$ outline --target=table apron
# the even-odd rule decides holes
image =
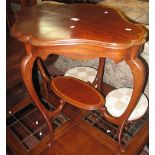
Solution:
[[[49,56],[47,55],[54,54],[61,55],[74,59],[80,60],[84,60],[96,58],[102,57],[109,58],[113,60],[117,63],[122,61],[125,60],[129,60],[133,58],[132,53],[132,47],[125,49],[116,49],[101,47],[89,45],[60,45],[58,46],[32,46],[32,51],[31,51],[33,56],[42,58],[44,60]]]

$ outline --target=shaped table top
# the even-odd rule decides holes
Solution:
[[[44,3],[35,6],[31,8],[26,8],[22,10],[17,13],[17,19],[11,31],[12,36],[16,37],[19,41],[24,42],[29,42],[33,45],[46,46],[50,46],[56,44],[64,45],[67,44],[72,44],[89,43],[97,45],[109,47],[113,46],[120,47],[129,47],[133,45],[141,44],[145,41],[146,33],[145,29],[140,25],[132,23],[125,19],[119,11],[113,8],[110,8],[106,6],[101,6],[93,4],[74,4],[54,5],[48,2],[49,3]]]

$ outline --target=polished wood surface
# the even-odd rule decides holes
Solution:
[[[52,5],[52,3],[41,3],[43,4],[24,9],[17,14],[17,19],[11,31],[11,34],[24,44],[26,53],[25,57],[23,58],[21,66],[22,76],[26,86],[33,100],[47,121],[50,133],[50,145],[53,138],[53,131],[50,123],[50,119],[61,111],[65,103],[63,99],[60,99],[60,104],[54,112],[48,112],[46,108],[42,104],[35,89],[33,84],[32,73],[35,62],[39,59],[45,61],[50,54],[55,54],[62,55],[76,59],[83,59],[100,58],[100,65],[98,69],[98,73],[96,78],[98,89],[101,85],[101,79],[103,75],[103,70],[100,68],[104,66],[104,58],[110,58],[117,63],[125,60],[125,61],[129,66],[133,74],[133,79],[134,79],[132,96],[128,107],[122,116],[118,120],[112,117],[106,112],[106,108],[104,107],[99,108],[107,120],[119,126],[118,138],[120,150],[125,151],[121,144],[121,139],[124,128],[128,122],[128,118],[137,104],[143,89],[145,78],[145,68],[138,56],[146,37],[146,30],[140,25],[135,24],[128,21],[121,15],[119,11],[109,7],[90,4]],[[48,76],[43,76],[47,88],[49,84],[50,79]],[[47,100],[51,101],[48,97]]]
[[[86,83],[85,83],[82,81],[74,78],[68,77],[59,76],[59,77],[54,78],[51,83],[52,90],[61,98],[65,101],[77,107],[90,110],[94,110],[99,108],[100,107],[104,105],[104,100],[100,93],[93,88],[93,87]]]
[[[25,9],[18,13],[19,17],[12,31],[12,35],[13,35],[23,42],[29,42],[34,45],[42,45],[51,46],[53,42],[53,44],[70,44],[87,42],[91,44],[95,44],[103,46],[119,48],[121,46],[131,46],[134,44],[141,44],[144,40],[146,34],[142,27],[129,22],[122,17],[119,12],[114,9],[91,4],[79,4],[63,5],[53,6],[52,3],[44,3],[44,4],[33,7],[34,8]]]
[[[137,56],[138,51],[141,47],[140,45],[144,43],[146,35],[145,29],[141,26],[130,22],[125,19],[117,10],[110,8],[96,5],[92,4],[75,4],[67,5],[63,4],[59,5],[54,5],[51,3],[43,3],[43,4],[35,6],[31,8],[27,8],[19,12],[17,16],[17,20],[11,31],[12,36],[16,37],[19,41],[33,45],[33,51],[36,51],[38,56],[45,60],[49,54],[53,53],[54,54],[59,54],[78,59],[88,59],[102,57],[110,58],[117,62],[119,62],[125,59],[132,59]],[[137,49],[138,50],[133,50],[133,47]]]
[[[55,154],[62,155],[89,155],[87,154],[98,155],[102,154],[111,155],[115,155],[115,153],[114,152],[103,145],[94,137],[90,134],[89,134],[80,127],[78,125],[74,125],[61,139],[58,139],[56,144],[54,146],[53,144],[53,149],[51,152],[51,154],[57,155]],[[43,155],[47,153],[47,149],[40,154],[41,155]],[[75,139],[77,140],[75,143]],[[67,141],[67,146],[66,144]],[[61,150],[60,148],[61,146]],[[65,149],[65,153],[64,151]]]

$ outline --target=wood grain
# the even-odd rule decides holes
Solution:
[[[93,110],[97,109],[102,106],[103,106],[105,101],[104,100],[103,96],[97,91],[92,87],[86,83],[80,80],[74,78],[68,77],[59,76],[59,77],[54,78],[51,83],[52,90],[61,98],[65,101],[77,107],[84,109]]]
[[[146,36],[146,31],[140,26],[132,23],[128,21],[121,15],[119,11],[112,8],[91,4],[81,4],[59,5],[56,6],[51,3],[43,3],[43,4],[35,6],[32,8],[27,8],[23,10],[18,13],[18,18],[15,24],[12,29],[11,34],[15,37],[22,42],[29,42],[34,45],[50,46],[53,44],[57,44],[61,45],[65,44],[77,44],[86,43],[116,48],[126,46],[131,46],[137,44],[141,44],[144,40]]]

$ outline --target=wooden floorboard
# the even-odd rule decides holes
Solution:
[[[101,143],[96,139],[93,137],[88,133],[83,130],[76,124],[71,128],[71,129],[60,138],[54,144],[52,148],[52,153],[55,155],[91,155],[89,154],[96,155],[115,155],[115,153],[111,151],[107,148]],[[40,154],[40,155],[44,155],[47,154],[49,148],[47,148],[47,149]]]

